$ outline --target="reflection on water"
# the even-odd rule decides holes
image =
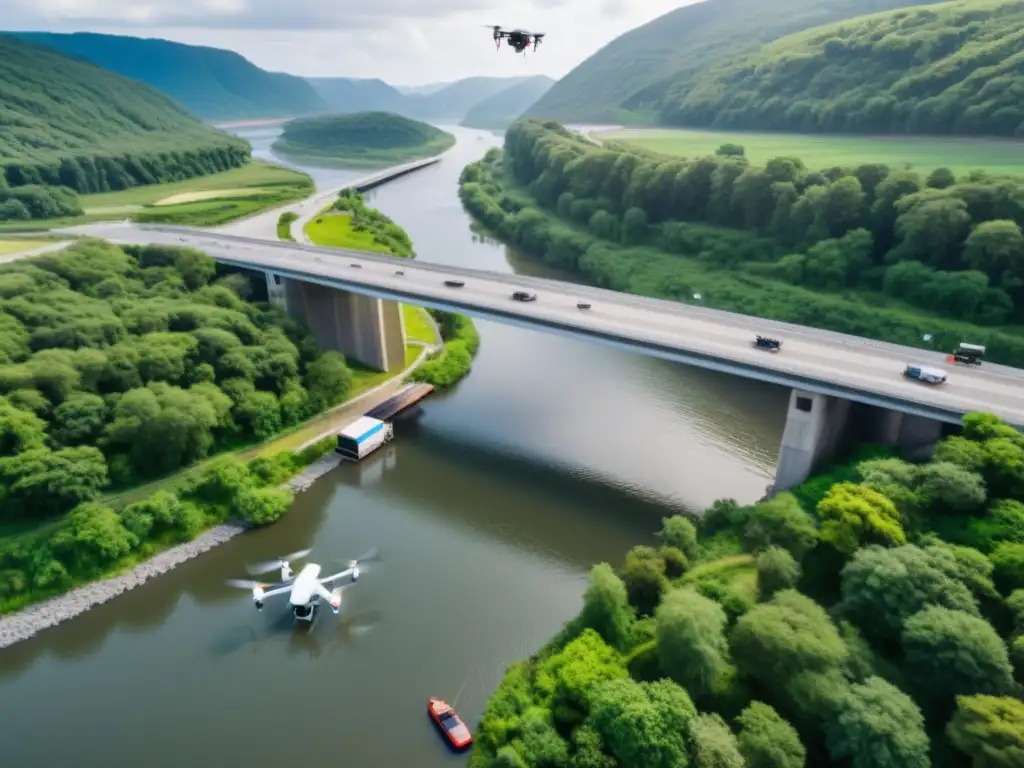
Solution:
[[[540,333],[480,321],[482,344],[472,375],[451,392],[430,397],[418,417],[397,423],[395,442],[359,465],[344,465],[299,496],[291,512],[274,526],[239,538],[73,621],[0,653],[0,728],[5,766],[267,765],[300,759],[315,765],[337,762],[362,768],[466,765],[444,748],[423,712],[428,696],[448,697],[474,723],[507,664],[534,651],[577,610],[589,567],[596,562],[620,563],[630,545],[653,542],[660,518],[683,508],[702,508],[721,495],[755,499],[769,480],[785,413],[785,390]],[[472,230],[455,194],[459,170],[498,142],[492,135],[456,129],[461,141],[442,163],[373,192],[371,201],[408,230],[422,260],[506,271],[540,271]],[[313,545],[309,560],[327,566],[379,545],[382,561],[346,593],[341,617],[324,610],[311,630],[295,630],[283,598],[272,598],[259,614],[248,596],[223,581],[246,574],[246,565]],[[267,155],[275,130],[260,130],[257,154]],[[341,182],[329,171],[313,171],[320,185]]]

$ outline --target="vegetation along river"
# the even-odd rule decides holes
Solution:
[[[288,516],[270,528],[247,534],[106,605],[0,653],[0,731],[4,766],[136,766],[330,764],[375,768],[446,766],[465,761],[448,753],[428,723],[424,704],[432,694],[452,700],[468,722],[476,723],[505,666],[540,646],[578,608],[589,566],[603,560],[618,564],[631,545],[648,542],[671,506],[703,507],[719,496],[755,500],[769,483],[782,429],[787,393],[779,388],[686,368],[589,344],[479,321],[482,344],[472,374],[451,393],[430,399],[416,421],[400,425],[396,442],[361,465],[339,468],[299,496]],[[499,245],[474,234],[456,196],[459,169],[499,141],[488,134],[454,128],[460,142],[442,163],[373,192],[369,201],[408,230],[421,260],[505,271],[536,271]],[[354,557],[377,544],[384,560],[348,593],[341,618],[323,614],[310,634],[295,633],[280,599],[257,615],[246,593],[224,586],[225,578],[244,576],[245,564],[314,545],[310,559],[330,568],[332,558]],[[322,187],[348,180],[337,171],[312,172]]]

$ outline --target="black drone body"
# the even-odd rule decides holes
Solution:
[[[496,49],[500,49],[502,39],[507,40],[508,45],[517,53],[525,53],[526,49],[533,46],[534,50],[540,45],[545,33],[533,33],[523,30],[518,29],[509,31],[503,29],[497,25],[491,27],[496,45]]]

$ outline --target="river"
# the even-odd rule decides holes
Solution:
[[[467,757],[448,754],[427,720],[426,698],[445,697],[474,725],[507,664],[534,651],[577,610],[589,567],[600,560],[618,564],[630,545],[652,542],[659,518],[681,508],[701,509],[722,495],[750,501],[760,496],[771,478],[785,416],[786,390],[567,339],[479,321],[482,344],[471,375],[452,392],[429,399],[418,418],[398,425],[396,442],[361,465],[338,469],[301,494],[287,517],[269,529],[247,534],[83,616],[0,653],[0,733],[4,766],[102,766],[271,765],[292,762],[372,768],[464,765]],[[491,134],[454,128],[460,143],[441,163],[372,192],[371,202],[410,232],[420,260],[512,272],[551,273],[472,231],[456,195],[459,169],[499,142]],[[341,617],[323,613],[310,633],[293,631],[280,598],[257,615],[246,593],[223,586],[224,579],[245,575],[245,565],[309,546],[324,568],[378,545],[383,560],[349,591]],[[322,187],[367,174],[309,169]],[[258,155],[265,157],[272,132],[252,136]]]

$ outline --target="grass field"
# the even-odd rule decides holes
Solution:
[[[946,167],[959,174],[979,168],[994,174],[1024,175],[1024,142],[1005,139],[984,139],[894,136],[890,137],[864,137],[655,129],[626,129],[592,134],[599,141],[621,141],[667,155],[696,157],[710,155],[724,143],[742,144],[750,161],[760,164],[779,155],[799,157],[808,167],[817,169],[838,166],[854,166],[867,163],[884,163],[894,168],[909,167],[926,173],[938,167]]]
[[[205,201],[220,198],[230,198],[256,196],[265,194],[269,191],[263,187],[253,187],[251,188],[221,189],[181,193],[157,201],[153,205],[157,207]]]
[[[0,256],[10,255],[50,245],[53,241],[38,240],[40,241],[21,239],[15,240],[0,240]]]
[[[387,247],[375,242],[371,233],[367,232],[357,232],[352,230],[349,213],[329,213],[325,212],[317,216],[306,225],[305,230],[312,241],[317,245],[324,246],[385,253],[390,253]]]

